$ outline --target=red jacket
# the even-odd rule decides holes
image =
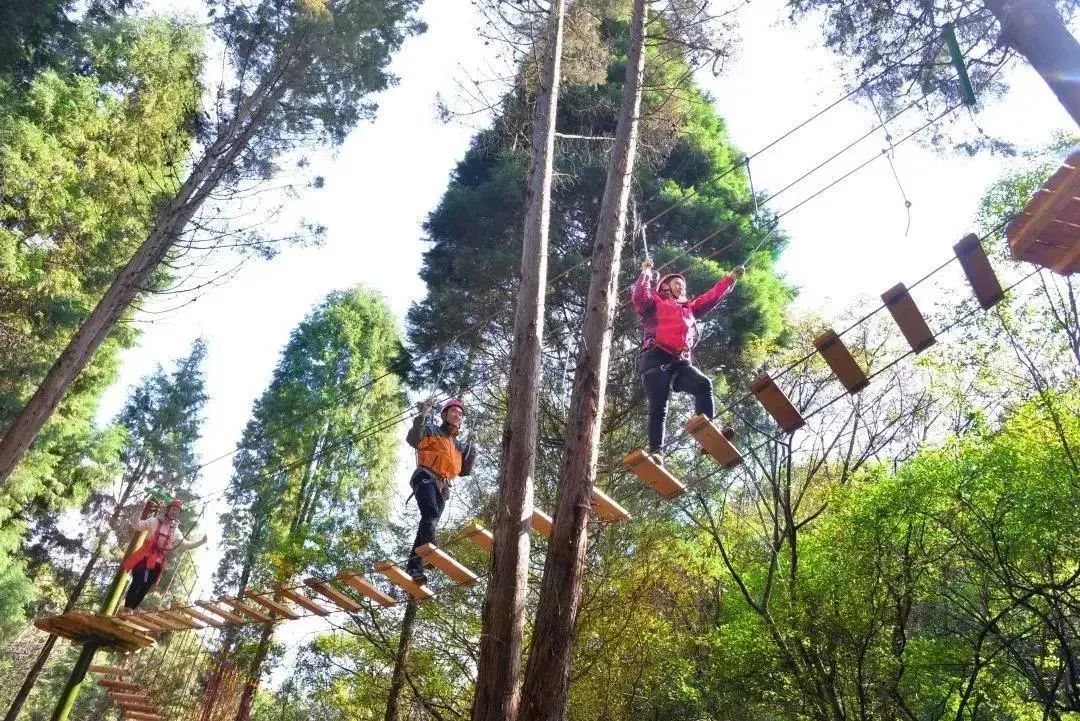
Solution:
[[[730,276],[723,277],[708,291],[692,299],[681,301],[659,295],[647,275],[641,275],[632,288],[632,299],[635,310],[641,317],[643,336],[643,350],[655,347],[677,356],[688,356],[699,340],[697,320],[715,308],[735,284]]]
[[[164,575],[165,563],[170,552],[177,550],[186,550],[195,547],[198,543],[186,543],[179,529],[162,516],[138,521],[132,524],[135,530],[148,532],[145,541],[123,562],[123,571],[131,572],[141,562],[145,561],[148,569],[160,568],[158,580]]]

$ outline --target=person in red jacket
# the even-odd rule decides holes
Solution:
[[[124,606],[121,610],[121,614],[133,612],[141,603],[150,590],[162,576],[168,555],[174,551],[183,551],[192,549],[206,543],[206,536],[195,542],[186,542],[179,528],[179,520],[182,509],[182,500],[174,498],[167,506],[163,515],[147,519],[135,521],[130,524],[134,531],[147,533],[145,540],[123,563],[123,569],[132,574],[131,583],[126,593]]]
[[[663,465],[663,457],[660,453],[664,443],[668,399],[672,390],[694,395],[696,413],[712,418],[714,410],[711,380],[694,366],[693,350],[699,339],[698,320],[717,306],[744,273],[746,269],[739,265],[706,292],[689,300],[685,295],[686,281],[682,274],[674,273],[660,278],[654,290],[652,283],[653,274],[651,261],[647,260],[642,264],[642,272],[632,288],[632,300],[635,310],[641,318],[643,342],[639,357],[639,371],[648,401],[648,432],[650,451],[657,463]]]

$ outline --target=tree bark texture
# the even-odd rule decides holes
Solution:
[[[252,713],[263,665],[268,653],[274,633],[274,623],[266,623],[263,627],[258,646],[250,667],[243,689],[236,715],[236,721],[249,721]]]
[[[233,118],[223,126],[214,142],[208,146],[174,196],[162,206],[147,237],[129,260],[55,362],[42,382],[0,441],[0,485],[4,484],[79,374],[114,328],[116,323],[138,295],[145,290],[152,275],[173,246],[181,237],[190,221],[239,158],[269,110],[279,101],[286,88],[285,80],[292,66],[302,62],[300,48],[290,48],[255,90],[239,105]]]
[[[514,329],[507,416],[503,432],[491,578],[486,590],[475,694],[471,711],[471,721],[512,721],[516,718],[530,540],[536,448],[538,437],[538,409],[546,286],[546,276],[556,114],[559,93],[565,0],[552,0],[544,65],[537,101],[532,136],[533,157],[526,188],[526,215],[523,236],[521,275]]]
[[[405,611],[402,622],[398,649],[396,654],[384,721],[398,721],[400,709],[400,695],[405,683],[407,667],[411,645],[418,603],[415,599],[410,599],[406,604]]]
[[[995,16],[1002,28],[1001,41],[1024,57],[1046,82],[1075,122],[1080,126],[1080,44],[1070,32],[1053,4],[1050,0],[984,0],[985,5]]]
[[[566,442],[562,463],[562,481],[558,490],[552,535],[549,543],[530,654],[526,667],[519,719],[523,721],[561,721],[565,717],[574,633],[581,600],[592,492],[596,473],[610,355],[613,317],[618,304],[618,271],[626,233],[627,213],[637,144],[644,64],[644,36],[646,0],[633,0],[629,56],[614,143],[591,260],[591,275],[582,334],[570,403]]]

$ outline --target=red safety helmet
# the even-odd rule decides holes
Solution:
[[[445,414],[448,409],[455,407],[461,410],[462,414],[465,415],[465,408],[462,402],[456,398],[452,398],[443,403],[440,413]]]
[[[183,502],[178,498],[174,498],[167,504],[166,509],[167,511],[172,508],[175,507],[183,511]]]
[[[686,278],[680,273],[672,273],[661,277],[657,285],[657,292],[662,292],[667,285],[675,278],[682,279],[685,287],[686,283]],[[670,289],[667,290],[670,294]]]

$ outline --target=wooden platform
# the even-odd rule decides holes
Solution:
[[[623,460],[623,465],[647,484],[663,498],[669,500],[684,494],[686,490],[685,486],[663,467],[658,465],[651,457],[639,448],[627,455]]]
[[[597,515],[605,521],[613,523],[620,523],[630,520],[630,515],[626,509],[598,489],[594,488],[592,496],[592,505]]]
[[[494,539],[493,534],[488,530],[478,521],[473,521],[458,534],[458,538],[466,539],[470,541],[480,548],[490,553],[492,551]]]
[[[418,600],[428,600],[434,597],[433,592],[425,585],[420,585],[414,582],[411,577],[398,565],[389,561],[375,563],[375,569],[387,577],[390,581],[404,590],[410,595]]]
[[[113,622],[112,617],[73,611],[63,614],[41,618],[34,621],[36,627],[51,634],[57,635],[78,644],[91,643],[126,652],[130,652],[155,645],[155,641],[151,636],[133,632],[129,628]]]
[[[539,509],[534,507],[531,519],[532,529],[539,533],[547,539],[551,538],[553,520],[551,516]]]
[[[725,468],[730,469],[737,467],[744,461],[741,454],[729,440],[735,436],[731,428],[720,430],[703,414],[698,414],[691,419],[682,427],[695,438],[706,452]]]
[[[359,572],[346,570],[339,573],[336,579],[341,583],[359,592],[366,597],[384,607],[390,607],[395,605],[395,600],[390,596],[380,590],[369,581]]]
[[[1070,275],[1080,270],[1080,149],[1071,153],[1064,163],[1029,201],[1021,214],[1007,226],[1006,233],[1013,258],[1031,262],[1063,275]]]

